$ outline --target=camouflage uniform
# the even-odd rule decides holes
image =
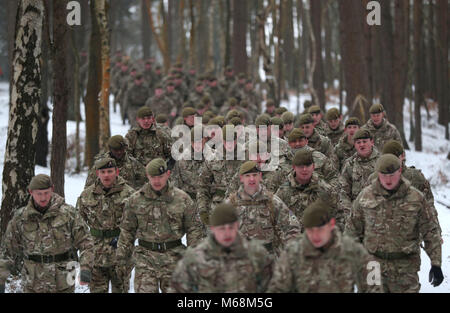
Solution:
[[[176,107],[177,111],[177,112],[181,112],[181,109],[183,105],[183,97],[177,90],[173,90],[172,92],[165,91],[165,96],[169,98],[172,102],[175,107]],[[178,113],[179,115],[181,114],[179,113]]]
[[[150,129],[144,129],[139,126],[133,128],[129,130],[125,137],[128,141],[127,153],[134,157],[145,166],[152,159],[160,157],[167,160],[171,155],[172,138],[167,136],[164,132],[152,125]]]
[[[197,216],[193,202],[187,194],[170,183],[160,192],[154,192],[148,182],[139,190],[128,198],[125,204],[124,215],[120,228],[120,235],[116,255],[119,266],[126,266],[132,254],[133,262],[135,266],[135,280],[134,285],[135,291],[139,293],[158,292],[158,282],[162,291],[166,292],[169,285],[171,276],[176,264],[181,258],[186,248],[181,242],[181,238],[186,234],[188,246],[195,245],[203,236],[200,223]],[[139,245],[134,248],[135,239],[139,239]]]
[[[212,101],[215,102],[212,99],[209,93],[204,90],[201,92],[194,90],[189,95],[188,100],[192,102],[195,105],[201,103],[203,98],[204,97],[206,96],[211,98]]]
[[[327,123],[322,120],[319,121],[319,122],[314,128],[319,134],[323,136],[327,136],[327,134],[326,134],[328,126]]]
[[[340,210],[343,211],[346,219],[349,215],[353,202],[364,187],[367,180],[374,171],[376,162],[380,155],[377,149],[374,146],[371,155],[367,158],[363,158],[356,153],[346,161],[339,177],[339,182],[341,190],[339,194],[340,198],[339,203]]]
[[[226,200],[236,206],[240,222],[240,231],[246,238],[261,240],[266,248],[269,252],[279,254],[287,242],[297,237],[300,233],[300,226],[297,219],[294,214],[279,197],[270,192],[262,185],[260,185],[260,190],[252,196],[248,195],[244,190],[242,184],[236,193],[232,193]]]
[[[205,161],[203,160],[193,160],[180,160],[176,162],[171,178],[174,184],[174,186],[179,188],[186,192],[195,202],[197,197],[197,190],[199,185],[198,180],[200,176],[201,167],[202,167]]]
[[[387,141],[392,139],[397,141],[401,143],[402,142],[401,136],[399,132],[395,126],[389,122],[384,117],[383,121],[379,127],[376,127],[371,119],[368,120],[366,124],[361,127],[361,129],[365,129],[369,130],[373,138],[375,147],[380,151],[382,150],[383,146]]]
[[[130,86],[127,91],[125,97],[125,102],[122,109],[126,110],[130,124],[134,127],[136,124],[136,113],[139,108],[145,105],[146,102],[149,97],[149,88],[144,82],[140,85],[136,85],[134,82],[130,82]]]
[[[302,233],[304,231],[303,222],[303,211],[312,203],[319,198],[322,199],[329,199],[330,204],[335,210],[333,214],[337,221],[337,225],[343,230],[343,216],[337,211],[337,196],[333,189],[329,184],[319,177],[318,173],[313,173],[310,181],[307,185],[302,185],[297,182],[295,178],[295,171],[292,171],[288,176],[286,181],[281,185],[276,194],[296,216],[299,222]]]
[[[332,240],[324,246],[318,249],[313,246],[305,233],[301,238],[290,243],[277,261],[274,270],[273,277],[269,285],[268,292],[279,292],[286,293],[290,292],[303,293],[349,293],[354,292],[354,287],[357,286],[359,292],[381,292],[381,286],[375,285],[371,286],[367,284],[367,275],[368,277],[367,265],[372,259],[362,245],[355,242],[350,238],[341,234],[336,228],[332,233]]]
[[[154,113],[154,115],[161,114],[166,114],[169,116],[172,111],[176,113],[177,112],[177,108],[174,102],[168,97],[164,94],[160,95],[159,97],[155,95],[147,100],[145,103],[145,106],[150,107]]]
[[[218,108],[221,108],[226,101],[227,99],[226,92],[218,85],[214,87],[208,86],[208,88],[206,90],[207,92],[210,96],[212,100],[214,106]]]
[[[357,152],[354,146],[355,145],[350,145],[348,142],[348,135],[345,135],[340,138],[338,144],[335,146],[334,150],[338,160],[339,172],[342,168],[346,160]]]
[[[135,189],[140,188],[147,181],[145,173],[145,169],[143,165],[136,159],[125,152],[124,156],[119,160],[113,157],[113,156],[110,152],[106,152],[97,155],[94,159],[94,162],[100,159],[107,158],[113,158],[116,162],[117,167],[119,170],[119,176],[123,178],[128,185]],[[89,171],[84,188],[86,188],[95,183],[97,179],[95,166],[93,166]]]
[[[383,285],[386,292],[418,292],[420,288],[419,279],[417,273],[420,269],[420,245],[423,239],[425,245],[424,249],[430,258],[432,265],[441,266],[441,240],[439,232],[439,226],[433,218],[432,210],[422,193],[412,186],[410,182],[402,178],[398,189],[394,192],[389,192],[382,187],[378,179],[373,181],[370,186],[364,188],[354,202],[346,228],[346,233],[356,239],[364,245],[368,252],[375,256],[381,265]]]
[[[67,278],[72,276],[70,262],[77,259],[76,250],[80,250],[80,267],[90,269],[94,259],[93,250],[93,243],[87,226],[74,207],[65,203],[64,199],[55,193],[53,193],[48,209],[43,214],[36,209],[32,197],[26,206],[16,211],[12,219],[9,223],[3,239],[0,255],[0,285],[4,283],[10,272],[15,273],[22,270],[22,282],[25,292],[29,293],[42,292],[50,293],[69,292],[74,292],[75,282],[71,285]],[[54,260],[49,261],[44,259],[46,257]],[[21,264],[23,260],[23,268]]]
[[[335,155],[333,147],[331,144],[330,139],[324,136],[319,134],[315,128],[312,135],[308,138],[308,145],[311,147],[327,156],[333,164],[337,164],[338,160],[336,155]]]
[[[218,293],[256,293],[261,293],[266,291],[268,283],[271,277],[273,259],[264,247],[257,241],[253,240],[249,241],[238,235],[235,242],[229,247],[225,248],[218,244],[211,234],[195,248],[189,248],[182,259],[178,264],[172,277],[172,287],[175,292],[184,293],[207,293],[211,292]]]
[[[111,279],[112,293],[129,291],[123,287],[129,284],[121,281],[116,275],[115,264],[115,248],[111,244],[112,240],[120,235],[119,225],[122,218],[124,205],[123,201],[136,191],[127,184],[119,175],[116,182],[107,192],[99,180],[94,184],[83,190],[77,202],[77,208],[80,214],[89,227],[94,243],[94,249],[95,257],[93,265],[92,278],[90,289],[92,293],[107,293],[109,288],[109,282]]]
[[[332,146],[335,147],[337,145],[344,133],[344,126],[341,122],[336,130],[331,129],[327,123],[326,126],[324,130],[324,136],[328,137],[330,140]]]

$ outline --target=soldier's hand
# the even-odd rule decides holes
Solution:
[[[0,284],[0,294],[3,293],[5,293],[5,285],[4,284]]]
[[[200,217],[200,218],[203,224],[208,225],[209,225],[209,213],[205,211],[199,213]]]
[[[88,285],[90,283],[91,279],[91,272],[88,270],[82,269],[80,272],[80,285]]]
[[[429,282],[435,287],[439,286],[442,282],[444,278],[443,275],[441,268],[442,267],[436,266],[432,266],[429,273]]]

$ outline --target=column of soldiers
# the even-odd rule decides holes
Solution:
[[[370,108],[370,120],[364,125],[356,118],[352,117],[343,122],[343,115],[334,107],[324,114],[318,106],[305,103],[305,112],[297,116],[267,99],[264,114],[261,98],[243,72],[235,80],[233,70],[226,68],[222,81],[209,74],[197,78],[194,70],[184,74],[182,64],[176,64],[167,77],[162,77],[160,68],[147,59],[144,72],[132,71],[133,64],[126,56],[115,56],[113,70],[113,91],[124,121],[129,120],[131,127],[125,137],[116,134],[108,140],[108,150],[97,155],[75,208],[67,204],[53,190],[51,179],[45,175],[36,175],[29,184],[30,200],[26,207],[17,210],[9,224],[0,249],[0,291],[4,291],[5,282],[9,275],[21,272],[25,292],[74,292],[74,286],[66,278],[70,274],[69,263],[78,259],[81,265],[80,283],[90,285],[91,292],[109,292],[129,292],[131,273],[134,268],[134,292],[354,292],[418,292],[420,288],[418,276],[421,243],[431,260],[430,281],[436,287],[443,281],[441,231],[429,183],[418,169],[407,167],[399,133],[387,119],[383,106],[377,103]],[[175,160],[172,149],[175,140],[170,134],[175,125],[185,125],[188,146],[183,147],[186,158]],[[368,280],[371,261],[379,265],[380,272],[375,281]],[[256,126],[254,136],[246,132],[244,126]],[[194,125],[195,116],[202,116],[202,125]]]

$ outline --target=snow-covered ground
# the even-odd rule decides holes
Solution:
[[[441,286],[434,288],[428,283],[428,274],[430,267],[430,262],[426,253],[422,250],[422,264],[420,274],[421,292],[450,292],[450,287],[448,279],[450,271],[450,210],[441,202],[450,206],[450,161],[446,159],[449,148],[449,142],[444,139],[444,127],[437,124],[437,112],[432,110],[429,122],[424,117],[422,121],[424,152],[407,151],[407,165],[412,165],[422,170],[426,178],[430,180],[435,199],[435,205],[438,212],[444,240],[442,262],[442,268],[445,278]],[[74,157],[68,160],[65,180],[65,197],[68,204],[75,205],[78,197],[82,191],[87,174],[87,168],[79,174],[72,173],[74,166]],[[0,82],[0,180],[3,173],[4,154],[7,135],[9,95],[8,84]],[[125,135],[129,127],[123,125],[119,113],[114,113],[111,107],[111,135]],[[285,101],[281,104],[295,113],[297,108],[297,96],[291,96],[289,102]],[[404,106],[404,116],[406,137],[409,138],[409,102]],[[69,121],[67,127],[68,140],[74,136],[76,127],[75,122]],[[332,96],[326,108],[338,107],[338,100]],[[35,170],[36,174],[42,173],[50,174],[50,169],[36,166]],[[310,98],[310,95],[302,94],[300,98],[300,112],[303,111],[303,101]],[[77,284],[75,292],[88,292],[88,287],[82,287]],[[84,138],[85,130],[84,123],[80,123],[80,138]],[[52,124],[50,119],[48,132],[50,138],[52,133]],[[409,142],[410,148],[414,150],[414,142]],[[84,121],[84,106],[80,109]],[[424,109],[421,116],[427,116]]]

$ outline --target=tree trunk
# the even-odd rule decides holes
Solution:
[[[233,0],[233,44],[232,48],[233,58],[233,66],[235,74],[240,72],[247,73],[247,56],[246,49],[247,17],[247,2],[239,0]]]
[[[152,31],[153,36],[157,43],[159,49],[163,58],[164,73],[167,73],[170,67],[171,62],[170,61],[170,52],[168,49],[167,23],[164,22],[165,18],[164,15],[164,2],[160,2],[160,13],[163,17],[163,22],[161,26],[162,30],[159,34],[156,30],[157,28],[154,23],[152,14],[151,9],[151,0],[145,0],[146,9],[150,27]]]
[[[143,57],[146,61],[150,56],[150,40],[151,32],[148,20],[146,8],[145,4],[145,0],[141,0],[141,37],[143,53]]]
[[[320,106],[322,110],[325,110],[325,103],[326,105],[324,86],[324,75],[323,68],[322,51],[321,28],[321,15],[322,10],[321,1],[310,0],[310,9],[311,21],[313,29],[315,40],[315,55],[311,56],[315,58],[315,65],[313,81],[314,87],[317,93],[318,103],[314,103]]]
[[[438,62],[436,62],[439,67],[437,68],[437,72],[441,71],[440,78],[436,81],[438,82],[437,87],[438,97],[437,95],[439,113],[438,122],[445,126],[445,138],[449,140],[449,131],[448,127],[449,119],[449,114],[448,91],[449,87],[448,68],[448,0],[436,0],[436,9],[437,43],[436,45],[437,57]]]
[[[327,84],[328,89],[333,87],[334,74],[334,70],[333,68],[331,52],[332,48],[333,32],[331,14],[330,15],[331,4],[328,4],[325,8],[324,14],[325,16],[324,22],[325,30],[325,39],[324,43],[325,47],[325,77]]]
[[[75,173],[80,173],[81,169],[80,146],[79,130],[80,120],[80,93],[81,89],[79,80],[73,80],[74,87],[74,107],[76,122],[75,142],[75,146],[76,164]],[[74,77],[79,77],[80,73],[80,60],[76,44],[75,36],[75,32],[71,31],[71,40],[70,44],[72,52],[75,56],[74,61]]]
[[[42,25],[44,17],[44,8],[42,0],[20,0],[17,11],[16,28],[12,64],[15,75],[11,75],[12,79],[8,128],[2,182],[2,201],[0,214],[1,232],[1,238],[15,210],[25,205],[28,200],[27,186],[34,175],[35,157],[35,145],[38,126],[37,116],[39,107],[41,82],[41,67],[40,62],[41,50]]]
[[[231,65],[231,33],[230,35],[231,28],[230,23],[231,25],[231,15],[232,17],[231,8],[231,1],[233,0],[225,0],[226,4],[226,15],[225,20],[226,18],[225,25],[225,47],[224,66],[226,67]]]
[[[196,37],[197,37],[195,24],[196,25],[194,10],[195,9],[193,0],[189,0],[189,7],[191,26],[190,32],[189,51],[189,66],[191,67],[195,67],[196,69],[197,61],[195,47]]]
[[[428,83],[427,93],[430,98],[435,99],[437,94],[436,89],[437,82],[436,81],[436,64],[435,41],[435,36],[434,7],[433,0],[430,0],[428,4],[428,43],[425,54],[428,56],[426,57],[428,70],[427,69],[428,76],[428,80],[427,78]]]
[[[414,3],[414,72],[414,76],[415,92],[414,96],[415,100],[414,112],[415,120],[415,130],[414,134],[415,142],[415,147],[416,151],[422,151],[422,139],[421,118],[420,109],[422,104],[424,100],[423,95],[423,87],[422,83],[423,81],[421,75],[423,72],[424,63],[423,65],[423,42],[422,35],[423,19],[422,15],[423,5],[423,0],[415,0]]]
[[[285,75],[284,79],[287,80],[289,87],[294,87],[294,71],[296,70],[294,66],[294,41],[293,18],[293,0],[282,0],[283,11],[282,26],[283,45],[282,46],[283,50],[284,62],[284,71]]]

